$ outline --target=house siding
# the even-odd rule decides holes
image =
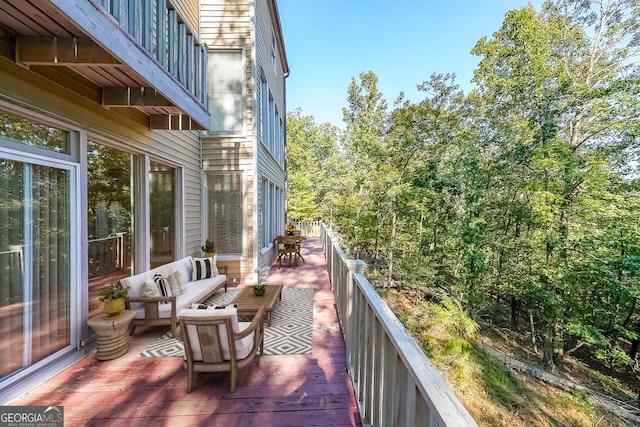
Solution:
[[[274,20],[267,2],[270,0],[257,0],[256,5],[256,27],[255,36],[256,40],[254,81],[256,82],[256,90],[260,90],[259,84],[262,76],[266,82],[273,97],[275,106],[282,120],[286,120],[284,82],[282,62],[279,52],[275,52],[275,68],[272,62],[273,49],[271,43],[272,33],[278,37],[278,32],[274,32]],[[282,189],[286,194],[286,176],[283,168],[269,151],[265,144],[257,143],[258,197],[258,231],[257,242],[262,242],[262,218],[259,213],[264,197],[260,183],[265,179]],[[258,264],[261,267],[271,264],[277,253],[274,245],[271,250],[259,255]],[[284,134],[279,137],[284,139]]]
[[[253,195],[255,191],[255,176],[253,116],[251,96],[253,88],[251,75],[252,51],[252,8],[250,3],[242,0],[201,0],[200,12],[201,41],[207,45],[209,49],[222,49],[227,48],[242,49],[244,62],[244,92],[243,131],[240,135],[220,136],[203,135],[202,140],[202,166],[205,172],[234,171],[242,172],[244,178],[245,222],[243,253],[241,258],[224,259],[224,254],[221,254],[221,263],[228,266],[228,275],[232,281],[248,282],[254,279],[253,267],[254,238],[254,213],[256,208]],[[205,225],[203,232],[207,233]]]
[[[199,23],[199,0],[170,0],[170,2],[177,11],[180,16],[182,17],[189,28],[194,35],[199,36],[199,32],[200,28]]]

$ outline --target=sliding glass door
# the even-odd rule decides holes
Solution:
[[[71,185],[75,168],[46,161],[32,163],[19,156],[8,158],[0,153],[0,334],[5,342],[0,348],[0,382],[72,344],[71,320],[74,313],[71,283],[72,271],[72,222],[76,219],[72,212],[72,201]]]

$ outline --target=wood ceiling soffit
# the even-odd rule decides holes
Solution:
[[[193,120],[187,115],[175,114],[177,115],[150,115],[150,129],[155,130],[166,130],[189,131],[202,131],[206,129]]]
[[[22,36],[18,36],[16,40],[16,62],[28,65],[54,65],[67,66],[82,65],[115,66],[121,65],[118,60],[89,38],[66,37]]]

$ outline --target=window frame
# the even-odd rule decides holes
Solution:
[[[35,148],[24,144],[16,143],[20,147],[0,145],[0,158],[32,165],[49,167],[67,171],[69,175],[69,210],[70,214],[69,223],[69,325],[69,344],[39,360],[11,374],[2,380],[6,390],[10,390],[11,386],[19,383],[30,375],[43,369],[60,359],[61,355],[75,351],[78,347],[81,334],[82,300],[82,270],[83,262],[81,258],[82,248],[82,222],[81,207],[82,201],[81,164],[72,159],[75,147],[71,146],[72,155],[65,155],[66,159],[60,159],[59,153],[44,149],[37,149],[35,154],[30,148]],[[16,110],[3,108],[4,111],[44,124],[55,126],[70,133],[70,142],[79,140],[80,136],[78,131],[61,123],[52,123],[37,116],[27,116]],[[25,345],[31,346],[28,342],[33,330],[25,331]],[[24,265],[28,265],[30,257],[25,255]],[[24,273],[23,284],[28,280],[29,274]],[[24,357],[31,357],[29,347],[29,354]],[[31,311],[26,310],[25,315]]]
[[[209,175],[240,175],[240,187],[242,203],[241,207],[242,211],[240,216],[242,220],[242,242],[241,253],[221,253],[216,249],[217,255],[217,259],[229,261],[238,260],[247,260],[248,241],[247,222],[248,203],[247,198],[247,172],[244,170],[230,170],[208,169],[203,169],[203,219],[202,226],[203,236],[208,236],[209,232],[208,225],[211,221],[209,217],[209,205],[210,201],[209,192]]]
[[[203,132],[203,136],[245,136],[247,132],[247,128],[246,112],[247,106],[246,99],[247,95],[246,50],[245,46],[232,45],[227,47],[216,47],[208,48],[207,53],[207,81],[212,82],[214,77],[209,74],[210,64],[216,53],[223,52],[238,52],[240,56],[241,70],[241,84],[242,88],[241,95],[241,106],[240,116],[241,122],[239,131],[215,130],[212,127],[211,118],[209,124],[209,129]],[[207,110],[210,110],[208,105],[216,99],[209,91],[209,83],[207,83],[206,92],[207,90]]]

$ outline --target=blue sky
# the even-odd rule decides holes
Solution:
[[[499,28],[507,11],[528,4],[525,0],[278,0],[279,8],[291,74],[287,81],[287,111],[300,107],[305,115],[312,115],[317,123],[329,122],[342,128],[342,110],[346,105],[347,89],[352,77],[357,78],[362,71],[374,71],[379,79],[379,88],[390,106],[402,90],[412,102],[420,99],[416,86],[426,80],[434,73],[456,72],[458,83],[466,93],[472,88],[471,78],[480,59],[469,52],[483,35],[489,36]],[[542,0],[531,1],[538,9]]]

